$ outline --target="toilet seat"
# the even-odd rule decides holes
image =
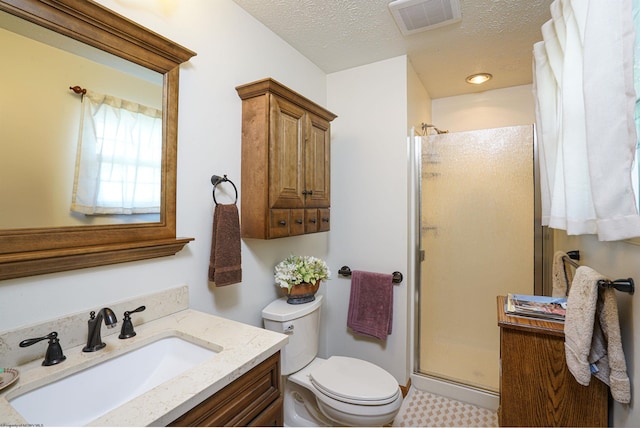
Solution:
[[[331,357],[328,359],[316,358],[304,368],[293,374],[287,376],[286,384],[292,383],[300,386],[311,392],[315,398],[315,403],[322,414],[334,422],[335,426],[383,426],[389,424],[398,412],[403,399],[399,386],[391,375],[379,367],[362,360],[345,357]],[[342,381],[337,381],[340,386],[339,393],[331,393],[333,397],[329,395],[325,383],[322,391],[312,378],[313,374],[322,381],[325,374],[337,376]],[[382,389],[382,393],[371,394],[369,385],[379,385],[379,379],[392,380],[394,393],[390,390]],[[364,375],[371,378],[363,378],[353,374],[359,370],[353,367],[357,364],[365,366],[370,364],[376,368]],[[348,385],[364,385],[367,390],[367,394],[357,393],[360,397],[348,399],[355,394]],[[395,395],[396,398],[372,400],[371,397],[379,396],[376,398]],[[341,371],[345,369],[351,371],[346,375]],[[328,361],[338,359],[338,364],[334,363]],[[388,404],[376,404],[386,400]],[[363,396],[370,400],[362,400]],[[326,369],[321,368],[329,364]],[[344,358],[352,361],[341,360]],[[290,387],[285,385],[285,389]]]
[[[309,378],[314,387],[321,393],[336,400],[351,404],[369,406],[380,406],[394,402],[398,397],[400,393],[398,384],[394,377],[383,369],[373,364],[363,360],[348,357],[332,356],[321,365],[313,369],[309,374]]]

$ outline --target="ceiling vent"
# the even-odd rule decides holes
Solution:
[[[390,10],[403,35],[410,35],[419,32],[436,28],[447,25],[452,24],[461,20],[461,14],[459,0],[395,0],[389,4]]]

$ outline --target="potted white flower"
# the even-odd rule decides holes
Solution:
[[[319,288],[320,282],[330,278],[331,273],[326,263],[321,259],[311,256],[303,256],[291,255],[277,265],[276,264],[274,276],[277,285],[286,290],[288,297],[287,302],[291,304],[298,304],[310,302],[315,300],[315,294]]]

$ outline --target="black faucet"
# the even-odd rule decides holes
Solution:
[[[103,320],[108,329],[115,327],[117,323],[117,319],[114,312],[109,308],[105,307],[99,311],[97,315],[96,315],[95,311],[91,311],[89,320],[88,321],[88,334],[87,345],[83,348],[83,352],[92,352],[97,351],[105,347],[107,345],[101,341],[101,325]]]
[[[44,360],[42,363],[43,366],[49,366],[54,365],[60,363],[66,359],[66,357],[63,353],[61,346],[57,337],[57,332],[52,332],[45,336],[37,338],[33,338],[24,340],[19,343],[19,347],[25,347],[30,346],[42,340],[49,339],[48,346],[46,351]]]

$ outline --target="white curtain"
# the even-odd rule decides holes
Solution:
[[[570,235],[596,234],[601,241],[619,240],[640,236],[640,223],[632,181],[632,174],[637,140],[634,118],[635,96],[633,71],[635,38],[632,10],[632,0],[555,0],[551,5],[552,19],[542,26],[543,41],[534,45],[534,92],[536,103],[536,127],[540,150],[543,225],[565,230]]]
[[[87,215],[100,214],[127,214],[156,213],[160,212],[162,147],[162,114],[160,110],[110,96],[87,91],[82,100],[82,108],[71,210]]]

